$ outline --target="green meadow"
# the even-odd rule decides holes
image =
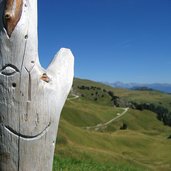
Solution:
[[[69,96],[70,98],[74,94],[78,95],[79,97],[72,100],[67,100],[61,115],[55,152],[53,171],[171,171],[171,139],[167,138],[171,135],[171,127],[167,126],[161,121],[157,119],[157,114],[149,110],[144,109],[142,110],[138,110],[134,108],[129,108],[127,112],[122,116],[118,116],[123,112],[125,108],[121,106],[117,107],[112,104],[110,95],[108,93],[110,90],[115,95],[127,101],[131,101],[139,103],[150,103],[164,107],[171,111],[171,95],[155,91],[141,91],[121,89],[116,89],[102,84],[87,80],[76,79],[74,80],[73,91]],[[104,124],[117,117],[119,118],[104,126]]]

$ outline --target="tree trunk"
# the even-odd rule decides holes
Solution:
[[[47,70],[43,69],[40,65],[38,56],[37,29],[37,0],[0,0],[0,171],[51,171],[58,124],[61,111],[72,84],[73,78],[73,56],[70,50],[62,48],[57,54],[49,66]]]

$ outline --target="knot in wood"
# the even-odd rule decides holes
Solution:
[[[48,77],[46,73],[43,73],[42,77],[41,75],[41,80],[42,80],[48,83],[50,82],[50,78]]]
[[[12,16],[9,12],[5,12],[5,16],[3,17],[7,20],[10,20]]]

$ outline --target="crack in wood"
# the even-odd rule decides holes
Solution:
[[[29,71],[29,78],[28,91],[28,100],[30,103],[31,99],[31,87],[32,89],[31,84],[31,75]]]
[[[36,120],[35,122],[36,128],[39,124],[39,115],[40,114],[36,113]]]
[[[26,71],[27,71],[29,76],[29,80],[27,81],[29,81],[28,86],[28,102],[31,102],[31,88],[32,90],[31,83],[31,74],[30,73],[33,68],[29,71],[25,66]]]

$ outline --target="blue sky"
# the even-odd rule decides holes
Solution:
[[[50,0],[50,2],[39,0],[38,12],[39,20],[39,55],[42,66],[46,68],[58,50],[62,47],[66,47],[71,49],[75,57],[75,77],[85,78],[98,81],[104,81],[113,82],[117,81],[128,82],[151,83],[157,82],[160,83],[171,83],[171,0]]]

